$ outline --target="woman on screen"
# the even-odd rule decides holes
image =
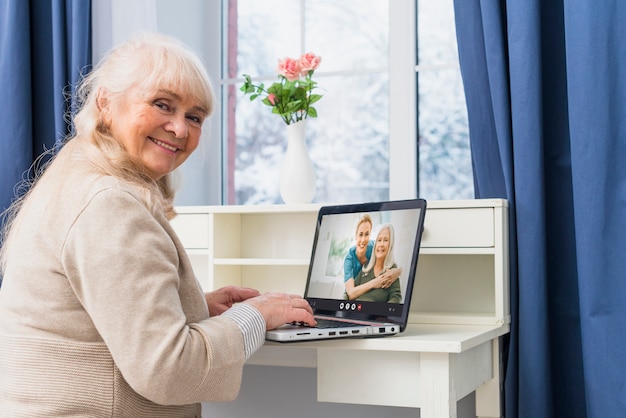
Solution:
[[[345,289],[344,298],[350,300],[354,300],[366,290],[358,289],[355,283],[356,278],[363,268],[370,260],[374,245],[374,241],[370,239],[373,223],[370,215],[366,213],[361,216],[358,221],[355,233],[355,245],[350,248],[344,260],[344,283]],[[391,283],[399,277],[401,273],[401,269],[395,268],[384,273],[386,279]]]
[[[354,281],[354,287],[349,295],[352,300],[375,302],[400,303],[402,299],[402,293],[398,277],[389,273],[399,270],[395,262],[393,253],[394,237],[394,227],[390,224],[384,224],[380,229],[374,244],[373,252],[368,264],[362,268],[361,272],[357,276]]]

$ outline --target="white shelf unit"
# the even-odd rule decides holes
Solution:
[[[503,199],[481,199],[477,200],[429,201],[407,331],[398,336],[376,339],[362,339],[288,344],[268,343],[248,361],[252,365],[315,367],[318,371],[318,401],[413,407],[421,409],[421,418],[456,418],[456,401],[476,390],[476,416],[481,417],[502,417],[499,337],[509,332],[508,205]],[[256,288],[262,291],[274,290],[303,294],[319,205],[248,206],[209,206],[177,207],[178,217],[171,221],[189,254],[197,277],[206,291],[230,284]],[[384,389],[379,384],[374,391],[370,384],[381,376],[386,375]],[[344,376],[351,376],[349,385],[345,385]]]
[[[208,291],[227,285],[234,285],[252,287],[264,292],[272,290],[303,294],[319,205],[300,205],[294,206],[278,205],[274,206],[201,206],[175,208],[179,214],[172,222],[190,257],[196,274],[204,290]]]
[[[489,325],[509,324],[508,277],[508,250],[507,209],[506,201],[499,199],[486,200],[430,201],[428,206],[415,286],[413,294],[410,323],[420,324],[427,323]],[[263,291],[275,290],[303,294],[319,205],[279,205],[275,206],[211,206],[177,207],[179,215],[172,222],[191,258],[195,272],[206,291],[230,284],[253,287]]]

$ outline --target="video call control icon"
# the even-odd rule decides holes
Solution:
[[[349,311],[350,310],[354,311],[355,310],[359,310],[359,312],[362,308],[362,305],[360,304],[353,303],[351,304],[347,302],[346,303],[342,302],[341,302],[339,306],[340,309],[343,310]]]

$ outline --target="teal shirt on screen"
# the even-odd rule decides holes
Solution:
[[[355,279],[362,269],[362,265],[359,260],[356,254],[356,246],[352,246],[349,250],[344,260],[344,282],[347,282],[350,278]],[[374,245],[374,241],[370,240],[367,246],[366,253],[366,258],[368,262],[370,260]]]

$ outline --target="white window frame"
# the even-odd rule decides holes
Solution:
[[[417,125],[418,116],[417,111],[416,58],[417,50],[416,27],[416,6],[417,0],[391,0],[389,12],[389,113],[389,193],[390,199],[407,199],[417,197],[418,164]]]

